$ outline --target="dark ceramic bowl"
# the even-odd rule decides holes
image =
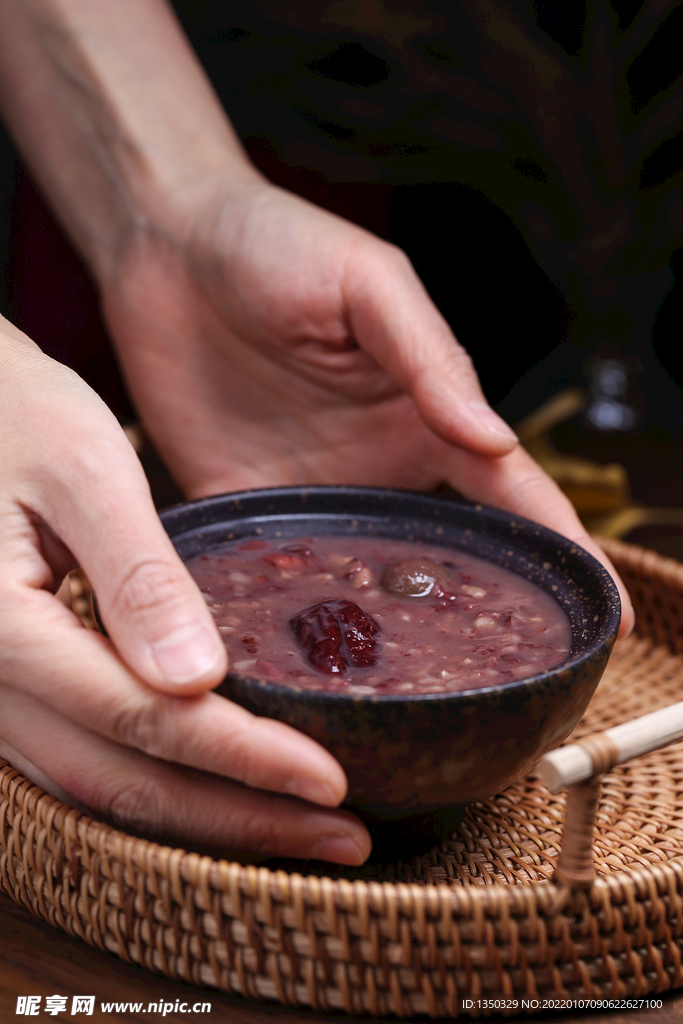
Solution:
[[[217,691],[258,715],[280,719],[312,737],[333,753],[344,768],[349,782],[348,806],[367,822],[380,855],[404,856],[442,840],[452,831],[465,805],[505,789],[569,734],[585,710],[603,672],[617,633],[621,611],[617,588],[604,567],[585,551],[553,531],[504,511],[409,492],[345,487],[302,487],[242,492],[190,502],[164,510],[160,518],[184,561],[230,540],[257,536],[372,535],[414,540],[468,551],[519,574],[553,595],[571,618],[572,648],[568,660],[541,674],[504,685],[453,693],[389,696],[359,696],[295,689],[230,673]]]

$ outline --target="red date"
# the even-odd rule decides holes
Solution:
[[[289,621],[299,643],[305,652],[310,663],[316,669],[329,675],[346,673],[349,668],[367,668],[377,663],[380,646],[375,639],[381,631],[378,623],[368,615],[355,603],[344,599],[329,599],[301,611]]]

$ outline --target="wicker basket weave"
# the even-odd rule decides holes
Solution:
[[[605,779],[595,825],[594,860],[599,878],[589,889],[574,889],[551,881],[562,839],[564,795],[552,796],[533,775],[494,798],[471,807],[453,840],[410,862],[338,871],[280,864],[276,869],[230,863],[131,837],[60,803],[32,784],[6,763],[0,762],[0,885],[18,902],[69,933],[157,972],[250,997],[298,1006],[372,1014],[455,1016],[464,1012],[462,999],[518,997],[533,1000],[539,997],[592,997],[642,995],[683,985],[683,741],[614,769]],[[619,645],[576,736],[595,732],[683,698],[683,565],[617,541],[604,544],[630,590],[636,606],[638,633]]]

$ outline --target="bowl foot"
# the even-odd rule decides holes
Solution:
[[[466,804],[453,807],[444,808],[424,813],[420,813],[393,820],[382,819],[353,807],[349,808],[364,822],[372,837],[373,847],[368,863],[405,861],[425,853],[437,845],[449,839],[454,831],[462,822],[466,809]]]

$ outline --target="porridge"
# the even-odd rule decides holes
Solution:
[[[326,690],[361,695],[383,695],[449,692],[502,684],[539,673],[563,661],[570,652],[571,632],[567,615],[550,595],[523,578],[463,551],[384,537],[339,535],[298,539],[251,539],[231,542],[188,561],[188,567],[204,595],[228,649],[232,671],[299,689]]]

